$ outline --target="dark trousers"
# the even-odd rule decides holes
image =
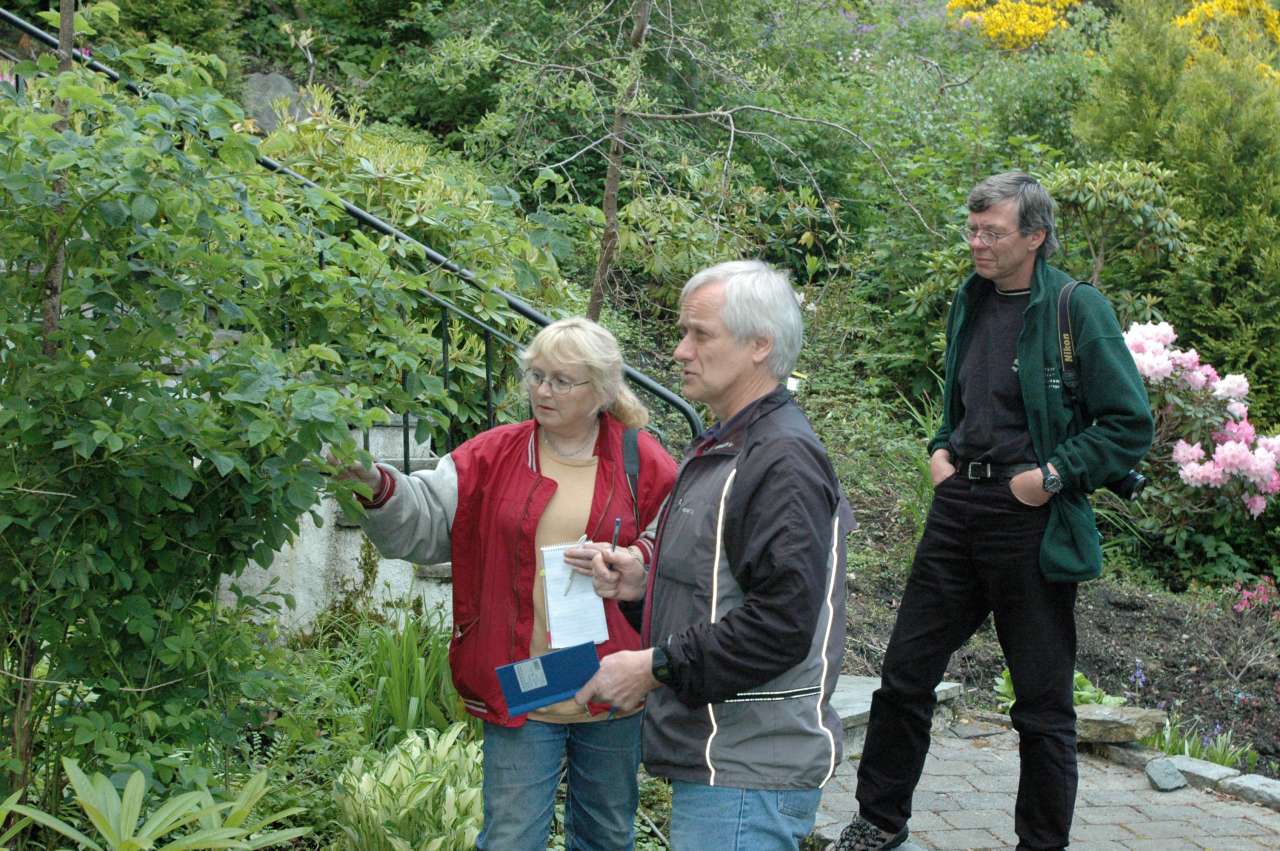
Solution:
[[[873,696],[864,752],[859,766],[857,793],[861,815],[883,829],[900,830],[911,816],[911,799],[926,759],[935,694],[950,658],[992,613],[998,638],[1010,670],[1016,696],[1010,719],[1020,735],[1020,779],[1015,811],[1015,829],[1023,848],[1061,848],[1067,846],[1077,786],[1075,715],[1072,698],[1076,643],[1074,616],[1076,585],[1045,582],[1039,568],[1038,552],[1049,514],[1048,507],[1028,508],[1015,499],[1005,483],[974,482],[955,476],[938,485],[903,597],[883,665],[882,684]]]

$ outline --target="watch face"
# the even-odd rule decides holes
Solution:
[[[1043,487],[1047,492],[1055,494],[1059,492],[1063,489],[1063,482],[1060,477],[1054,474],[1050,474],[1044,478]]]

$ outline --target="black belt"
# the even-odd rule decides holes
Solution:
[[[1033,463],[1026,463],[1007,465],[993,464],[985,462],[958,460],[955,465],[960,477],[973,480],[1007,481],[1017,475],[1028,470],[1037,469],[1040,465]]]

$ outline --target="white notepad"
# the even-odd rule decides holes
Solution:
[[[579,574],[566,564],[564,555],[567,550],[580,544],[576,543],[542,547],[544,592],[550,647],[554,649],[570,647],[587,642],[602,643],[609,638],[602,599],[596,594],[590,577]]]

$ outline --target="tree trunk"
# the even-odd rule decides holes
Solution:
[[[43,309],[43,351],[46,356],[54,356],[57,346],[54,338],[60,318],[62,283],[65,271],[66,255],[65,243],[60,236],[58,227],[55,223],[48,231],[48,241],[53,251],[52,260],[45,271]],[[72,69],[73,61],[75,0],[60,0],[59,51],[59,72],[63,73]],[[60,131],[66,127],[67,104],[60,99],[54,99],[54,110],[63,118],[54,127]],[[66,190],[65,180],[58,178],[54,185],[54,197],[60,197]],[[54,211],[61,212],[60,205]]]
[[[617,213],[623,143],[627,127],[628,109],[639,88],[640,60],[652,4],[651,0],[639,0],[634,9],[634,25],[630,37],[632,68],[635,74],[616,104],[607,157],[608,163],[602,207],[605,225],[600,244],[597,266],[592,281],[587,316],[594,321],[598,319],[603,304],[605,287],[618,242]]]

